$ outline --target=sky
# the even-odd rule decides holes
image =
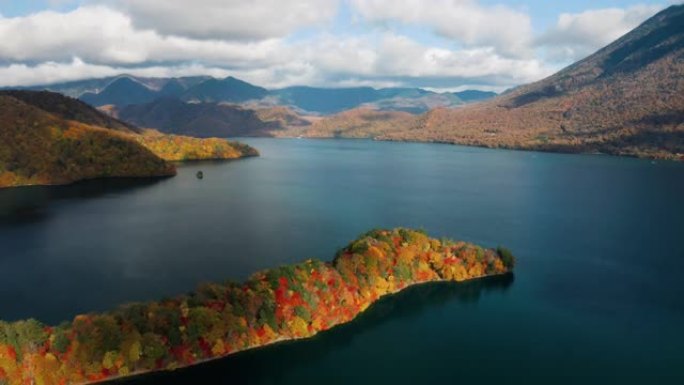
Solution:
[[[375,87],[418,87],[441,91],[455,91],[472,88],[498,91],[541,79],[608,44],[667,6],[682,2],[670,0],[576,0],[570,1],[524,0],[503,1],[489,0],[49,0],[0,0],[0,86],[26,86],[117,75],[122,73],[155,77],[205,75],[219,77],[232,76],[269,88],[303,85],[326,87],[370,86]]]

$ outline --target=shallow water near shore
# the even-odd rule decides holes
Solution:
[[[257,270],[316,257],[327,261],[348,241],[373,227],[422,227],[432,236],[445,236],[491,247],[504,244],[519,257],[514,279],[481,281],[452,285],[420,286],[382,301],[355,321],[305,341],[287,342],[172,373],[131,378],[123,382],[144,384],[239,383],[259,384],[330,383],[492,383],[506,380],[516,383],[681,383],[684,379],[684,336],[679,332],[684,321],[684,220],[684,164],[602,156],[568,155],[482,149],[448,145],[345,140],[247,139],[263,156],[236,161],[192,163],[179,167],[178,177],[156,180],[98,180],[67,186],[21,188],[0,191],[0,318],[7,320],[34,317],[53,324],[85,311],[110,309],[120,303],[171,296],[193,289],[199,281],[241,280]],[[196,179],[197,170],[203,170],[204,179]]]

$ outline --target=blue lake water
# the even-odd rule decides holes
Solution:
[[[162,298],[189,291],[202,281],[240,280],[260,269],[316,257],[326,260],[354,237],[374,227],[422,227],[435,237],[447,236],[489,246],[506,245],[519,258],[515,276],[460,284],[421,286],[384,300],[355,321],[308,340],[280,344],[189,369],[131,379],[126,383],[153,384],[241,383],[256,384],[356,384],[488,383],[543,384],[684,383],[684,164],[611,157],[492,150],[445,145],[344,140],[245,139],[261,151],[262,157],[228,162],[192,163],[181,166],[177,177],[159,180],[101,180],[60,187],[37,187],[0,190],[0,318],[7,320],[34,317],[53,324],[82,312],[107,309],[124,302]],[[204,180],[194,177],[198,169],[204,171]]]

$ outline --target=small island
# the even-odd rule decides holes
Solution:
[[[0,322],[0,384],[72,384],[91,383],[153,371],[171,370],[281,341],[306,338],[352,320],[380,298],[410,286],[429,282],[460,281],[512,272],[516,260],[506,248],[486,249],[470,243],[430,238],[422,231],[399,228],[391,230],[373,230],[361,236],[339,251],[331,263],[310,259],[300,263],[258,272],[242,283],[203,284],[194,293],[157,302],[129,304],[107,313],[78,315],[71,321],[52,327],[33,319],[11,323]]]

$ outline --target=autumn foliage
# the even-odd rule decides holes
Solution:
[[[160,134],[152,131],[143,132],[136,128],[116,120],[78,101],[55,93],[27,91],[0,91],[0,188],[26,185],[64,184],[86,179],[109,177],[146,177],[175,175],[175,167],[167,161],[207,159],[229,159],[259,155],[256,150],[246,145],[217,138],[204,139]]]
[[[100,177],[132,177],[174,175],[175,168],[129,138],[134,134],[95,126],[76,121],[64,119],[9,96],[0,96],[0,187],[37,184],[62,184],[84,179]]]
[[[351,320],[381,297],[411,285],[433,281],[457,281],[511,272],[515,260],[506,249],[485,249],[469,243],[432,239],[421,232],[407,229],[371,230],[339,251],[331,264],[313,260],[256,273],[244,283],[202,284],[195,293],[158,302],[130,304],[108,313],[79,315],[69,322],[51,328],[34,320],[11,323],[0,322],[0,384],[69,384],[99,381],[140,372],[171,369],[288,339],[305,338]]]
[[[684,160],[684,42],[684,6],[678,5],[667,8],[621,38],[586,58],[545,79],[510,90],[491,100],[458,108],[435,108],[420,116],[402,116],[396,113],[359,109],[315,120],[311,126],[293,127],[273,133],[280,136],[375,138],[379,140],[440,142],[488,147],[582,153],[601,153],[642,157]]]
[[[238,142],[217,138],[197,138],[185,136],[171,135],[162,134],[154,130],[147,130],[141,135],[130,135],[133,139],[148,149],[161,158],[168,161],[208,160],[211,159],[232,159],[251,156],[259,156],[258,151],[247,145]]]

